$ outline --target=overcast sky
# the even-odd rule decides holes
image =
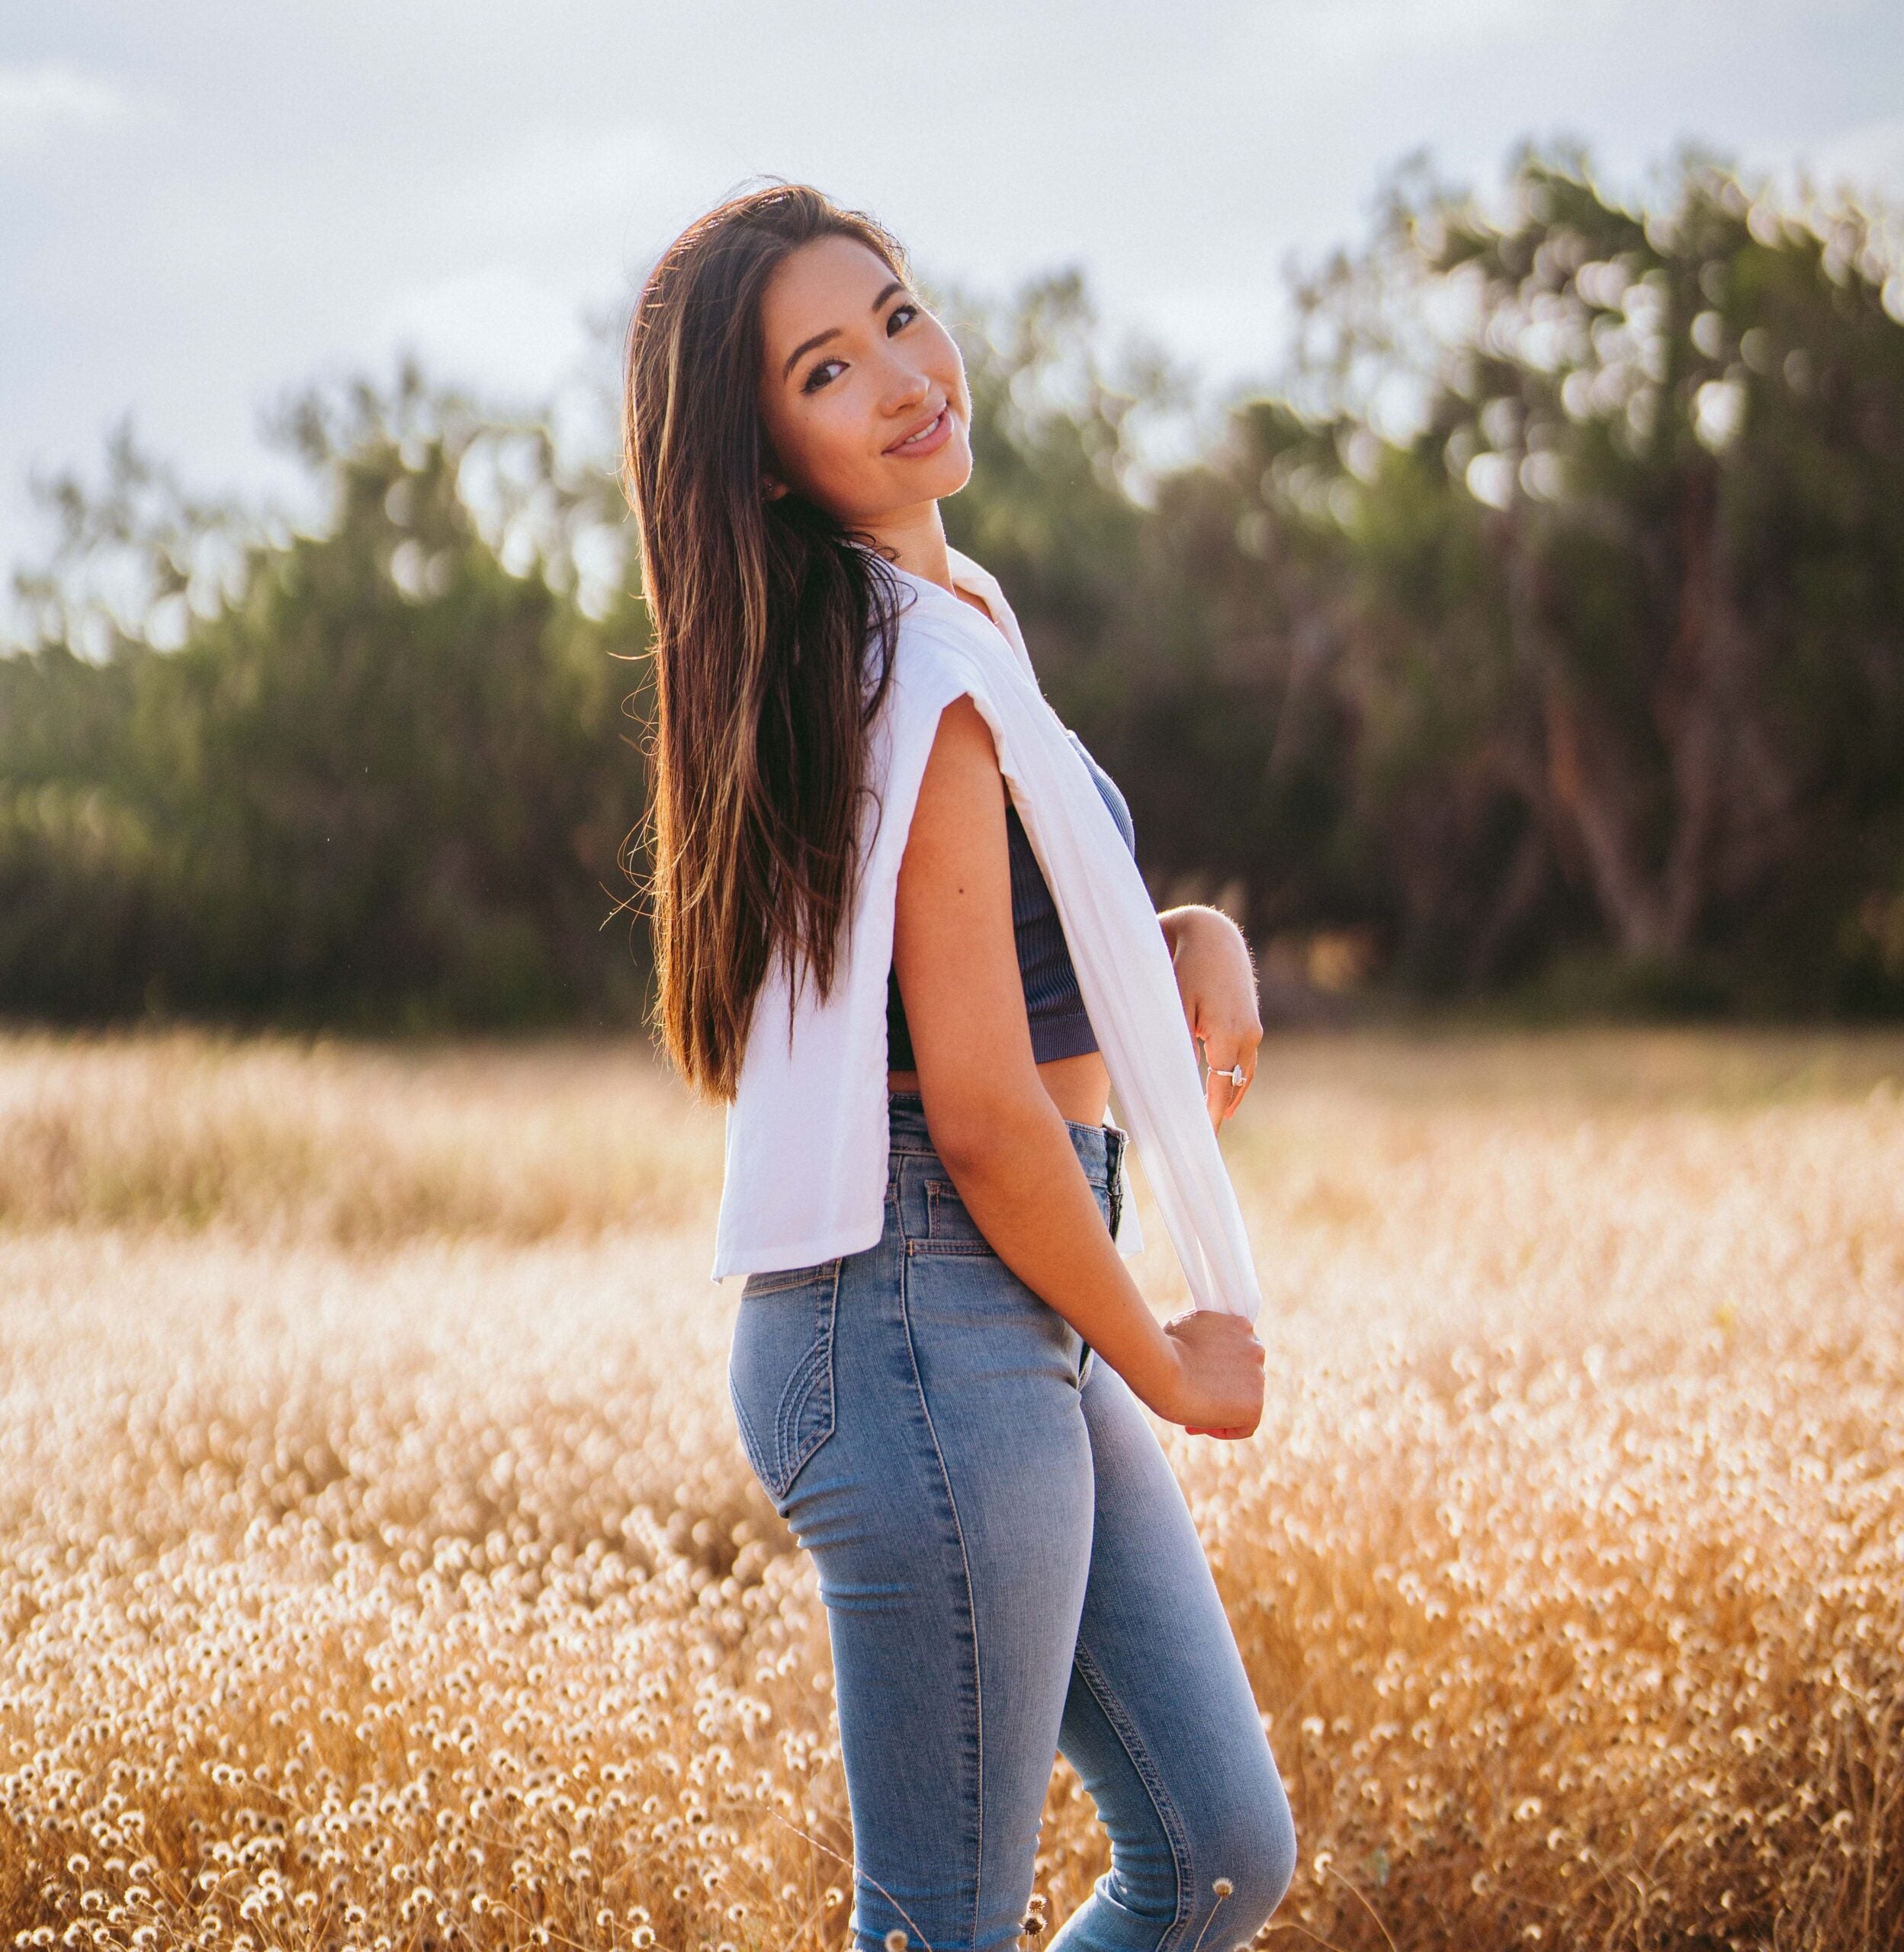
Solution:
[[[1441,175],[1485,190],[1521,137],[1584,140],[1607,186],[1631,195],[1690,138],[1750,167],[1812,166],[1904,202],[1904,4],[1890,0],[1018,0],[785,5],[483,0],[0,1],[0,564],[38,553],[24,486],[31,467],[95,466],[104,432],[128,409],[146,440],[204,487],[283,486],[257,441],[259,414],[295,382],[361,368],[386,374],[399,348],[416,348],[432,371],[519,398],[547,389],[582,355],[586,309],[624,310],[643,265],[690,217],[758,172],[808,181],[882,217],[906,239],[920,272],[1000,294],[1036,271],[1080,265],[1107,323],[1162,339],[1215,391],[1276,368],[1286,335],[1286,265],[1366,234],[1370,199],[1390,165],[1424,144]]]

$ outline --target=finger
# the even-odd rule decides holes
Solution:
[[[1206,1107],[1214,1128],[1219,1128],[1231,1109],[1234,1100],[1234,1087],[1231,1081],[1213,1066],[1209,1072],[1205,1080]]]
[[[1246,1318],[1227,1311],[1210,1308],[1197,1308],[1186,1312],[1166,1324],[1166,1331],[1192,1339],[1206,1341],[1252,1333]]]
[[[1206,1041],[1204,1048],[1210,1069],[1206,1081],[1206,1094],[1212,1117],[1220,1122],[1232,1115],[1241,1101],[1253,1074],[1253,1057],[1238,1046],[1220,1055],[1212,1051]],[[1243,1074],[1240,1083],[1232,1074],[1240,1068]]]
[[[1194,1338],[1213,1353],[1220,1352],[1225,1360],[1254,1360],[1260,1365],[1263,1346],[1255,1339],[1245,1317],[1211,1309],[1204,1312],[1212,1317],[1212,1326],[1196,1331]]]
[[[1219,1083],[1206,1039],[1199,1032],[1196,1039],[1199,1055],[1206,1068],[1203,1081],[1206,1110],[1214,1130],[1219,1130],[1223,1116],[1223,1100],[1219,1088]]]

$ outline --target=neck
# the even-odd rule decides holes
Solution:
[[[882,551],[889,552],[898,567],[955,595],[950,568],[948,547],[938,502],[934,499],[875,524],[865,525],[865,529]]]

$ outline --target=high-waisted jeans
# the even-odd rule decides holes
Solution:
[[[1049,1944],[1049,1952],[1222,1952],[1249,1941],[1280,1901],[1294,1870],[1294,1828],[1259,1711],[1186,1502],[1143,1409],[1125,1383],[989,1247],[932,1147],[918,1094],[891,1093],[885,1231],[876,1246],[815,1266],[748,1276],[740,1305],[728,1376],[743,1449],[765,1490],[815,1562],[827,1616],[855,1848],[854,1944],[877,1948],[895,1926],[934,1952],[1016,1946],[1031,1892],[1042,1808],[1058,1751],[1074,1766],[1110,1835],[1112,1867]],[[1113,1233],[1122,1132],[1067,1122],[1077,1156]]]

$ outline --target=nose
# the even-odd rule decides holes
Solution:
[[[930,396],[931,390],[930,376],[920,367],[899,355],[894,356],[888,377],[885,405],[886,412],[897,417],[913,410]]]

